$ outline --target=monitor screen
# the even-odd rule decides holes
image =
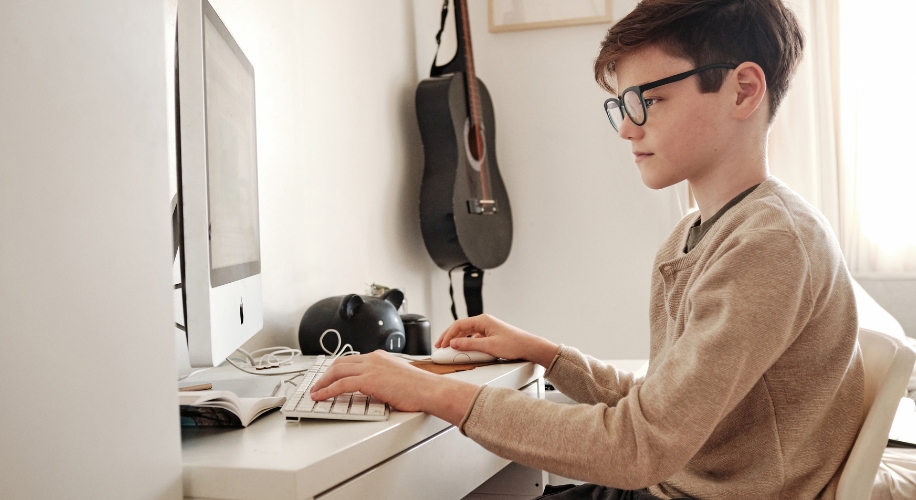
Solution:
[[[210,245],[211,284],[215,287],[256,274],[260,271],[257,163],[256,157],[255,104],[254,77],[250,67],[245,66],[225,38],[223,34],[206,14],[204,20],[204,67],[206,94],[207,163]]]

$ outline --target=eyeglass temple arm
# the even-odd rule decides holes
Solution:
[[[699,67],[689,71],[685,72],[639,87],[641,92],[679,81],[698,73],[706,70],[718,68],[724,68],[733,69],[737,68],[737,64],[727,63],[717,63]]]

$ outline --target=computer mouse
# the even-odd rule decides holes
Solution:
[[[437,364],[453,364],[490,362],[497,360],[494,356],[478,351],[460,351],[447,346],[434,351],[432,355],[433,362]]]

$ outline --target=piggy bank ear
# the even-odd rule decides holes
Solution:
[[[397,289],[392,289],[382,295],[381,299],[385,300],[394,305],[395,309],[399,309],[402,304],[404,300],[404,294],[401,290]]]
[[[344,296],[339,307],[338,313],[341,318],[345,320],[350,319],[356,312],[360,305],[364,303],[363,299],[358,294],[351,294]]]

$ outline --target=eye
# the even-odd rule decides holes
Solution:
[[[654,98],[644,98],[645,106],[648,108],[652,106],[657,103],[660,99]]]

